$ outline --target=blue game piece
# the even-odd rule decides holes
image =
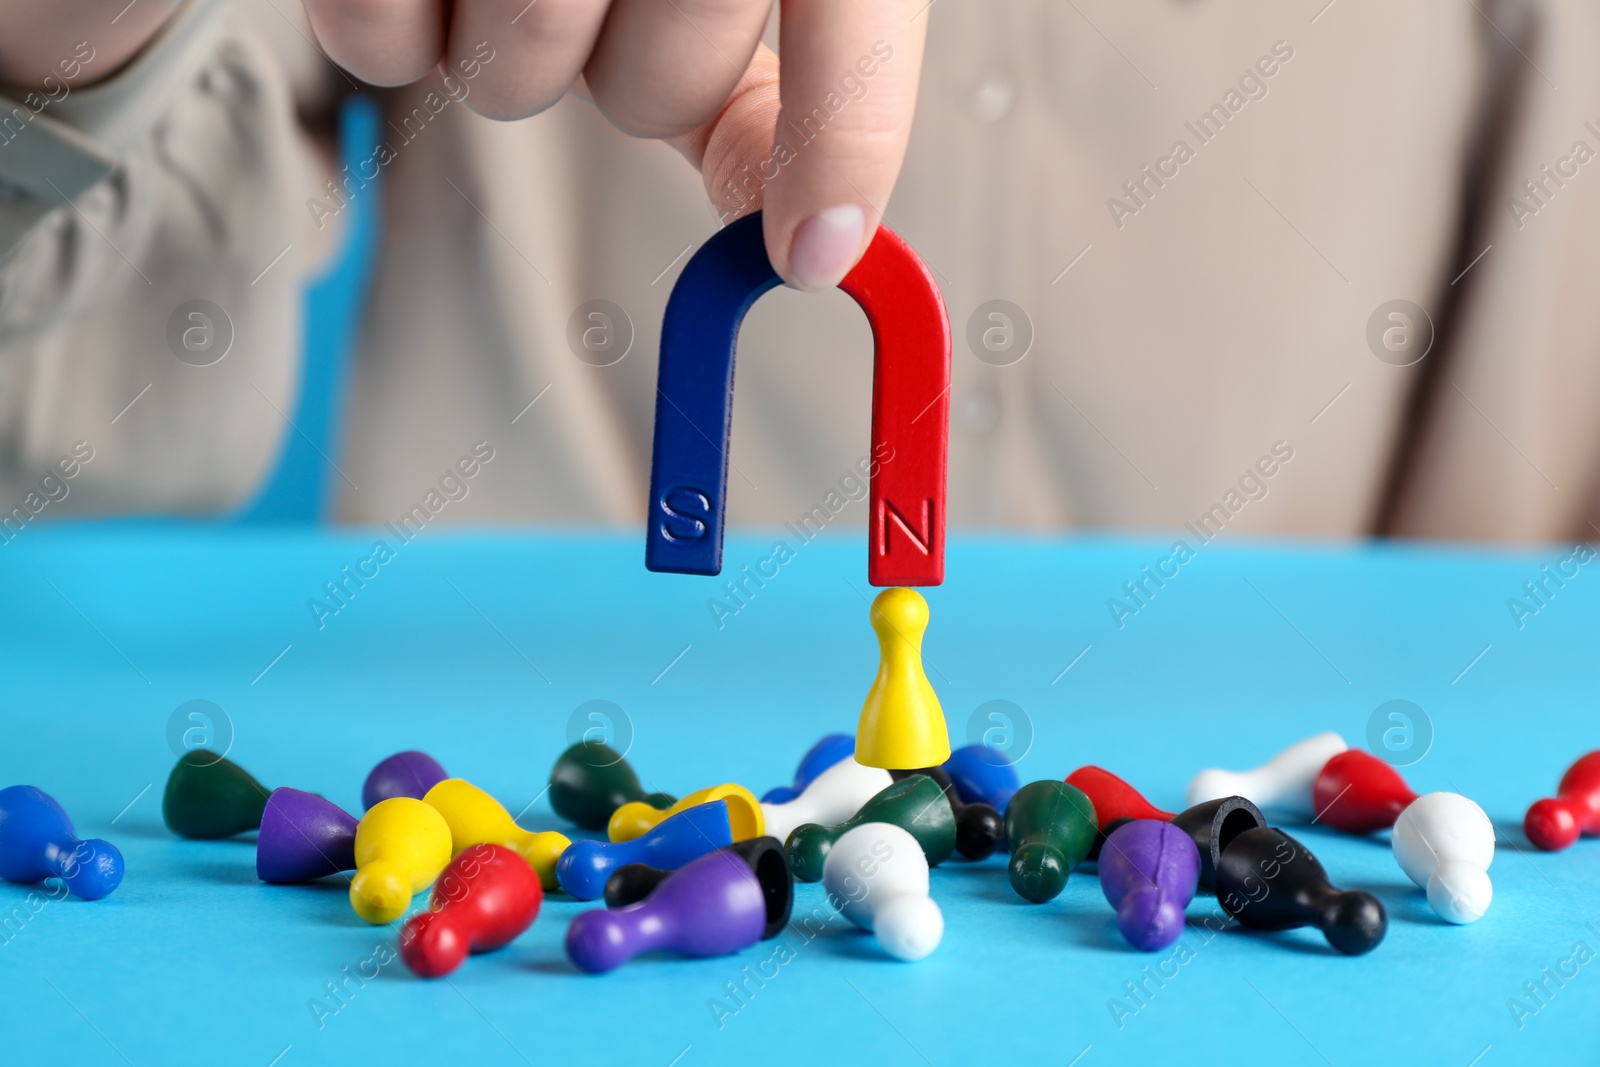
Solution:
[[[55,800],[36,787],[20,785],[0,790],[0,879],[27,884],[58,876],[73,894],[85,900],[101,899],[116,889],[123,877],[124,863],[119,849],[102,839],[78,840],[70,818]]]
[[[594,900],[603,897],[607,879],[617,869],[631,863],[643,863],[662,870],[674,870],[704,854],[732,843],[731,822],[726,802],[719,800],[689,808],[662,821],[641,837],[623,843],[579,839],[563,851],[557,862],[555,872],[561,888],[578,900]]]
[[[795,799],[820,774],[841,761],[854,756],[855,742],[853,735],[841,734],[830,734],[820,740],[802,757],[797,770],[793,786],[782,786],[774,787],[761,797],[761,802],[771,804],[787,803]]]
[[[1014,766],[1002,752],[984,745],[969,745],[955,750],[943,765],[943,770],[950,776],[959,799],[968,804],[981,803],[1003,813],[1012,796],[1021,786]]]

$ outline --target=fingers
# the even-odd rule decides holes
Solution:
[[[451,69],[480,71],[470,107],[492,118],[517,119],[544,110],[581,80],[607,119],[631,135],[668,138],[703,171],[708,192],[726,220],[763,206],[768,254],[780,275],[800,289],[834,287],[854,265],[874,235],[902,164],[915,106],[926,23],[924,0],[783,0],[781,33],[783,56],[781,88],[777,61],[759,42],[772,0],[529,0],[304,0],[312,25],[331,58],[370,83],[389,86],[414,81],[445,59]]]
[[[637,137],[667,138],[683,135],[707,122],[720,111],[738,83],[758,45],[771,8],[771,0],[612,0],[605,27],[584,74],[595,104],[615,126]]]
[[[708,123],[670,142],[701,170],[706,191],[724,224],[762,207],[765,186],[776,174],[773,133],[780,107],[778,58],[763,45],[759,47],[723,110]]]
[[[792,286],[813,290],[833,287],[854,266],[874,234],[902,163],[914,108],[924,34],[920,3],[885,0],[868,5],[845,0],[787,0],[783,10],[781,94],[778,59],[760,47],[724,109],[705,125],[671,142],[702,170],[707,191],[725,222],[762,207],[767,248],[775,268]]]
[[[177,5],[177,0],[162,0],[145,6],[145,10],[124,10],[107,25],[105,5],[94,0],[13,0],[0,6],[0,83],[12,89],[41,89],[46,100],[60,99],[64,89],[82,89],[112,75],[156,36]]]
[[[487,117],[504,120],[522,119],[554,106],[573,85],[591,54],[606,18],[607,0],[457,0],[452,19],[446,64],[452,71],[465,71],[474,63],[482,66],[467,105]]]
[[[927,18],[922,0],[784,0],[781,25],[782,101],[773,148],[774,176],[765,186],[764,226],[770,258],[781,276],[799,288],[815,290],[834,286],[854,266],[874,234],[902,165],[914,111]]]
[[[420,79],[436,66],[444,52],[446,27],[444,0],[303,0],[316,37],[331,59],[360,79],[377,86],[405,85]]]

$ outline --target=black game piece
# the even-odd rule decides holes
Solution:
[[[1173,816],[1172,824],[1188,833],[1199,849],[1201,860],[1200,889],[1205,892],[1215,892],[1216,865],[1224,849],[1237,835],[1247,830],[1268,826],[1264,816],[1254,803],[1244,797],[1234,796],[1203,802]]]
[[[1369,893],[1353,890],[1343,891],[1332,886],[1322,865],[1304,845],[1276,828],[1263,827],[1245,830],[1229,841],[1216,866],[1216,893],[1224,909],[1241,924],[1256,929],[1275,931],[1308,926],[1318,926],[1334,949],[1348,955],[1364,954],[1379,945],[1386,933],[1386,913],[1381,903]]]

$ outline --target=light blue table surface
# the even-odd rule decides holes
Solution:
[[[676,793],[731,779],[759,791],[788,780],[798,757],[821,733],[852,729],[877,663],[859,540],[805,544],[718,629],[707,603],[721,580],[647,574],[641,535],[531,536],[426,532],[395,554],[320,630],[306,601],[369,553],[375,535],[155,528],[29,528],[1,550],[0,784],[35,783],[62,801],[84,835],[111,838],[127,856],[125,883],[103,902],[50,899],[49,890],[0,885],[0,1062],[96,1064],[563,1064],[981,1063],[1494,1064],[1600,1061],[1600,840],[1552,856],[1529,849],[1520,817],[1579,753],[1600,746],[1600,568],[1585,565],[1519,627],[1506,603],[1569,551],[1488,552],[1432,547],[1205,546],[1119,630],[1105,602],[1167,552],[1163,541],[952,539],[945,587],[927,591],[932,613],[924,657],[958,745],[988,701],[1013,702],[1022,779],[1057,778],[1087,762],[1118,771],[1163,807],[1180,808],[1188,778],[1202,766],[1252,766],[1303,735],[1333,728],[1359,746],[1379,705],[1402,698],[1422,708],[1432,745],[1403,772],[1417,790],[1454,789],[1477,799],[1499,830],[1493,909],[1473,927],[1444,925],[1394,863],[1387,841],[1297,830],[1341,885],[1373,891],[1390,911],[1388,940],[1365,958],[1335,957],[1315,932],[1210,934],[1197,922],[1216,902],[1195,901],[1183,953],[1138,954],[1122,943],[1091,868],[1049,905],[1026,905],[1010,890],[1000,860],[943,865],[932,878],[948,927],[940,950],[917,965],[893,962],[842,920],[722,959],[642,958],[603,978],[575,973],[561,949],[567,923],[583,906],[553,895],[532,930],[501,953],[473,958],[447,981],[421,982],[393,961],[364,983],[344,977],[392,951],[395,929],[368,927],[351,912],[342,879],[311,887],[265,887],[254,878],[252,841],[180,842],[160,822],[170,716],[187,700],[213,701],[233,730],[231,756],[266,783],[311,789],[356,812],[364,774],[383,755],[417,746],[497,795],[533,829],[557,825],[541,792],[579,706],[604,699],[624,710],[612,727],[648,786]],[[768,557],[772,536],[730,538],[725,572]],[[820,886],[799,887],[797,912],[829,915]]]

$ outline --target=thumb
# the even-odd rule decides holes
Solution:
[[[854,266],[874,236],[903,161],[915,104],[926,20],[916,0],[813,0],[804,5],[784,4],[781,29],[783,55],[781,89],[778,59],[760,47],[724,110],[707,125],[673,143],[702,170],[706,188],[724,223],[762,207],[768,252],[775,269],[789,283],[807,291],[831,288]]]

